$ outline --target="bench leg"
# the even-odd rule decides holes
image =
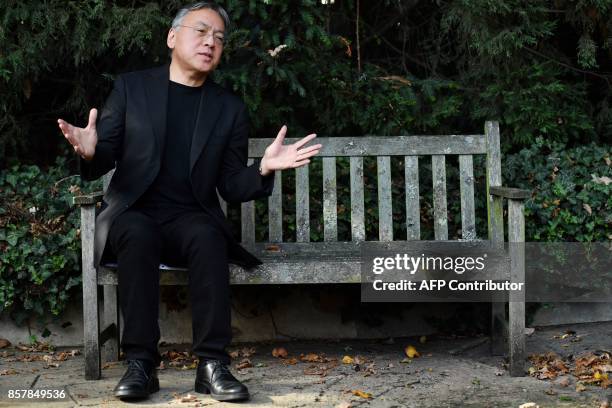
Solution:
[[[114,332],[106,341],[103,345],[103,351],[102,362],[119,361],[119,335],[120,331],[118,310],[117,286],[113,285],[104,285],[104,327],[106,328],[110,326],[114,326]]]
[[[500,300],[494,297],[491,306],[491,326],[490,328],[491,354],[497,356],[506,354],[506,344],[507,326],[505,312],[505,303],[502,295]]]
[[[95,216],[94,206],[83,206],[81,209],[81,230],[82,252],[82,267],[83,273],[82,277],[83,297],[84,341],[85,378],[88,380],[95,380],[99,379],[101,374],[100,369],[99,324],[98,290],[97,287],[97,271],[94,266],[93,257],[93,237],[94,233],[93,228]]]
[[[510,292],[509,303],[509,342],[510,370],[511,376],[525,376],[525,294],[524,290],[520,292]],[[523,212],[523,202],[519,200],[508,199],[508,211],[509,223],[508,238],[510,250],[510,268],[511,282],[521,283],[525,283],[524,223]]]

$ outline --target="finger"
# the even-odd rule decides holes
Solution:
[[[283,125],[280,130],[275,139],[273,143],[280,144],[282,145],[287,131],[287,126],[285,125]]]
[[[301,160],[306,159],[310,157],[314,156],[320,152],[317,150],[306,153],[302,154],[299,154],[296,160]]]
[[[294,143],[294,147],[299,148],[301,147],[317,136],[316,134],[311,134]]]
[[[310,163],[310,160],[300,160],[295,162],[292,167],[295,168],[303,166]]]
[[[302,154],[308,153],[308,152],[316,150],[320,150],[322,146],[321,144],[316,144],[318,145],[311,145],[297,151],[297,153],[301,155]]]
[[[97,113],[97,109],[93,108],[90,110],[88,123],[87,128],[90,129],[95,129],[96,125]]]

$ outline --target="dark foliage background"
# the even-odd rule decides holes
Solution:
[[[342,136],[465,133],[483,133],[484,120],[499,120],[502,134],[504,184],[533,189],[537,193],[526,204],[528,240],[612,240],[610,142],[612,134],[612,1],[604,0],[569,1],[469,0],[337,0],[331,5],[318,1],[222,0],[235,24],[215,79],[239,94],[249,106],[254,137],[274,137],[282,124],[288,124],[291,137],[314,132],[321,136]],[[69,205],[69,196],[77,189],[97,188],[78,181],[76,163],[55,123],[58,116],[82,127],[90,108],[102,106],[115,74],[167,63],[166,35],[171,19],[183,1],[4,1],[0,3],[0,290],[0,312],[7,311],[20,321],[29,316],[58,316],[80,283],[78,215]],[[312,240],[322,240],[320,181],[321,164],[315,159],[311,165]],[[448,159],[449,238],[461,236],[455,161]],[[401,161],[392,163],[395,236],[405,238]],[[431,238],[430,161],[423,157],[421,169],[423,238]],[[348,238],[350,209],[346,187],[347,164],[339,160],[339,237]],[[377,238],[376,183],[366,177],[367,239]],[[486,231],[482,166],[476,168],[479,233]],[[288,210],[284,220],[288,240],[294,237],[294,215]],[[257,202],[258,219],[267,219],[266,201]],[[295,208],[295,198],[289,193],[283,208]],[[365,161],[367,175],[375,171],[375,161]],[[293,177],[289,171],[283,182],[291,192]],[[257,228],[258,240],[266,237],[264,225]],[[237,222],[237,208],[230,208],[230,218]]]

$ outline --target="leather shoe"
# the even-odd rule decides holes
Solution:
[[[246,400],[250,398],[248,388],[234,377],[231,373],[227,365],[219,360],[205,360],[199,362],[197,370],[195,385],[195,391],[204,394],[210,394],[212,398],[218,401],[233,401]]]
[[[128,360],[128,367],[125,373],[117,385],[114,390],[115,396],[123,400],[132,399],[140,399],[147,398],[149,394],[159,391],[159,382],[155,368],[151,362],[143,360],[132,359],[134,360]]]

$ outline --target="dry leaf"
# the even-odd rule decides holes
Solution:
[[[272,356],[276,358],[286,358],[288,355],[288,353],[286,349],[282,347],[277,347],[272,350]]]
[[[410,345],[409,345],[404,349],[405,353],[408,358],[413,358],[420,357],[420,355],[414,346]]]
[[[350,408],[352,407],[351,403],[346,401],[342,401],[342,402],[336,405],[335,408]]]
[[[345,364],[352,364],[354,363],[354,359],[351,357],[347,355],[345,355],[342,360],[342,363]]]
[[[241,362],[236,365],[236,369],[238,370],[242,370],[248,368],[253,367],[253,366],[250,360],[245,358]]]
[[[520,405],[519,408],[539,408],[539,407],[536,403],[532,402],[528,402]]]
[[[352,390],[353,395],[355,395],[362,398],[368,399],[372,398],[372,394],[359,390]]]
[[[584,384],[580,383],[579,382],[576,386],[576,392],[582,392],[586,390],[586,386]]]
[[[606,176],[599,177],[593,174],[591,174],[592,180],[594,183],[599,184],[610,185],[608,184],[612,183],[612,179]]]
[[[585,203],[584,202],[583,207],[589,215],[592,215],[592,210],[590,206],[591,205],[589,205]]]
[[[5,348],[11,345],[10,341],[9,341],[6,339],[0,338],[0,349],[3,348]]]

